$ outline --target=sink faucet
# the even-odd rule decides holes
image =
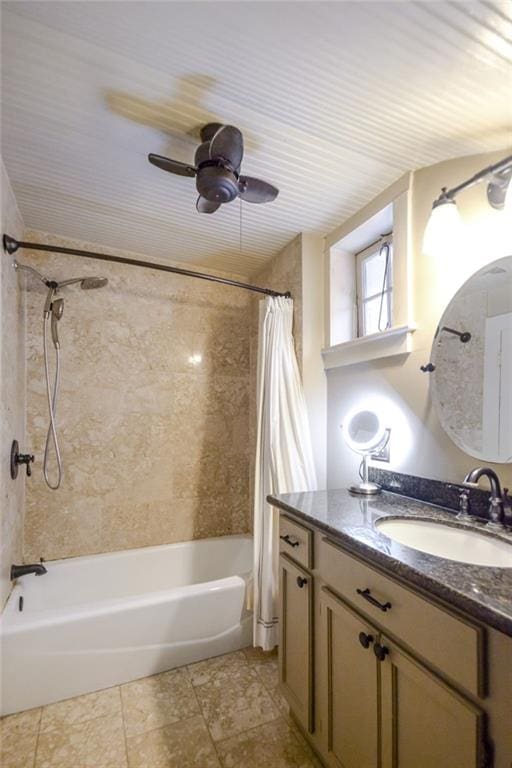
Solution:
[[[491,468],[485,467],[479,467],[470,471],[466,476],[464,480],[464,485],[471,487],[478,487],[478,482],[481,477],[486,477],[489,482],[491,492],[489,502],[490,502],[489,513],[490,521],[495,524],[503,525],[505,521],[504,506],[504,495],[502,491],[499,479],[496,473]]]
[[[47,569],[45,567],[42,562],[36,564],[16,565],[11,565],[10,577],[12,581],[22,576],[32,573],[36,575],[43,575],[47,573]]]

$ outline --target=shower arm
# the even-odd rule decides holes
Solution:
[[[3,245],[4,251],[11,255],[15,254],[20,248],[65,254],[105,261],[158,270],[190,277],[194,277],[259,293],[269,296],[291,298],[291,292],[280,293],[274,290],[208,274],[182,268],[130,258],[114,256],[82,250],[17,240],[4,233],[3,238]]]

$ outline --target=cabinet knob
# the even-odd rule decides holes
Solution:
[[[385,657],[389,654],[389,650],[387,647],[383,646],[378,643],[376,643],[373,648],[374,652],[375,655],[380,662],[384,661]]]
[[[360,632],[358,638],[359,636],[359,641],[363,648],[368,649],[374,639],[372,635],[364,633],[365,632]]]
[[[299,588],[303,588],[307,583],[307,579],[303,577],[298,576],[296,581],[297,585]]]

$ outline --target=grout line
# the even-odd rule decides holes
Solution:
[[[199,712],[181,719],[166,723],[156,726],[150,728],[139,733],[134,734],[130,736],[128,734],[127,738],[137,738],[142,737],[150,733],[161,730],[178,726],[186,722],[195,718],[200,717],[204,720],[203,715]]]
[[[121,690],[121,686],[118,686],[119,697],[120,701],[120,711],[122,723],[122,727],[124,740],[126,759],[127,767],[129,768],[129,763],[130,763],[128,751],[127,736],[125,722],[123,700]]]
[[[39,745],[39,741],[41,725],[43,712],[43,707],[41,707],[40,715],[37,726],[36,740],[35,744],[33,760],[33,768],[36,768],[37,754]]]
[[[86,723],[93,722],[97,720],[114,717],[115,715],[111,711],[107,714],[101,714],[96,716],[73,722],[61,722],[57,725],[46,730],[42,731],[43,734],[61,730],[64,728],[72,728],[76,726],[84,725]],[[120,690],[121,686],[110,686],[109,688],[101,689],[85,694],[81,694],[75,697],[71,697],[48,705],[43,705],[42,710],[65,702],[70,702],[76,699],[116,689],[116,688]],[[41,733],[42,715],[42,711],[39,727]],[[121,718],[123,715],[121,703]]]
[[[259,725],[252,726],[224,739],[219,740],[216,744],[220,744],[229,740],[237,737],[242,736],[255,730],[266,726],[272,724],[277,723],[280,719],[287,725],[286,721],[282,715],[279,715],[279,717],[272,720],[267,721],[257,724]]]

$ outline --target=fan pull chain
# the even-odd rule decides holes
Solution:
[[[243,253],[243,240],[242,229],[243,225],[242,214],[242,202],[241,198],[239,198],[240,202],[240,216],[239,237],[239,251],[241,256]]]

